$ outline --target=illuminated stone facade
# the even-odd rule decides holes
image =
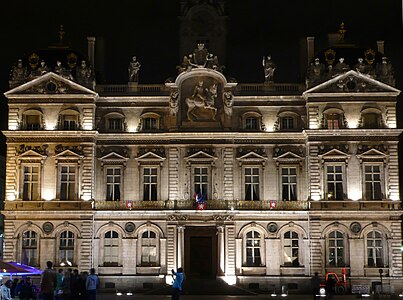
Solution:
[[[114,283],[118,286],[141,286],[145,281],[161,285],[172,269],[183,265],[188,276],[215,276],[246,286],[250,283],[298,286],[300,290],[308,289],[311,274],[346,270],[351,284],[369,284],[378,280],[381,267],[392,285],[400,289],[402,276],[400,204],[397,143],[401,130],[396,128],[396,100],[399,90],[357,70],[347,70],[314,84],[280,84],[271,82],[244,84],[229,80],[216,68],[203,61],[195,61],[181,71],[175,79],[164,84],[145,85],[131,82],[126,85],[97,85],[93,90],[90,78],[85,85],[50,71],[17,85],[5,94],[9,105],[8,129],[3,131],[7,139],[4,259],[29,263],[44,268],[47,260],[54,261],[57,267],[70,263],[80,270],[97,269],[103,284]],[[195,198],[206,199],[206,208],[199,211]]]

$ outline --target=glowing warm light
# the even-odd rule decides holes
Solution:
[[[18,128],[18,126],[16,125],[9,125],[9,130],[17,130]]]
[[[361,194],[358,188],[353,186],[350,191],[349,194],[349,198],[352,200],[356,201],[361,199]]]
[[[172,275],[166,275],[165,278],[166,284],[169,285],[173,285],[173,279]]]
[[[319,201],[320,199],[320,195],[312,195],[311,199],[314,201]]]
[[[159,277],[160,278],[162,279],[166,276],[164,274],[160,274]]]
[[[399,201],[400,199],[399,195],[396,193],[394,193],[390,195],[390,199],[393,201]]]
[[[92,124],[84,124],[83,129],[86,130],[92,130],[93,128],[92,129]]]
[[[128,132],[137,132],[137,126],[128,126]]]
[[[223,280],[229,285],[235,285],[236,283],[236,276],[233,275],[229,276],[231,275],[227,275],[223,277]]]
[[[7,199],[8,201],[12,201],[16,200],[16,196],[15,193],[11,193],[13,194],[7,194],[6,200]]]
[[[57,124],[56,122],[52,122],[48,121],[46,124],[46,129],[49,130],[56,130],[57,128]]]
[[[91,200],[91,196],[86,194],[85,194],[81,197],[83,201],[87,201]]]
[[[43,194],[43,199],[47,201],[49,201],[53,199],[53,192],[50,190],[45,190]]]

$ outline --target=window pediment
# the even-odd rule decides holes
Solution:
[[[115,152],[112,152],[98,159],[101,163],[101,167],[103,167],[105,165],[122,165],[126,166],[126,164],[127,160],[129,159]]]
[[[18,160],[44,160],[47,156],[41,154],[31,149],[24,152],[18,156]]]
[[[282,163],[299,163],[303,161],[305,159],[301,156],[296,154],[291,151],[287,151],[287,152],[275,157],[273,157],[277,164]]]
[[[140,164],[161,164],[167,159],[151,151],[149,151],[136,158],[134,159]]]
[[[333,149],[320,155],[323,159],[332,158],[348,158],[349,155],[345,153],[340,150],[336,149]]]
[[[267,157],[265,157],[253,151],[251,151],[245,154],[240,157],[236,158],[238,161],[240,165],[247,164],[260,164],[264,165],[267,159]]]
[[[388,157],[388,155],[376,149],[370,149],[365,152],[361,154],[358,154],[357,156],[360,160],[361,161],[365,160],[368,161],[385,161]]]
[[[213,162],[218,159],[218,158],[214,156],[203,151],[198,151],[194,153],[185,158],[185,159],[188,163],[201,162]]]
[[[55,154],[55,159],[58,160],[65,160],[76,161],[82,159],[84,156],[78,154],[68,149],[67,149],[56,155]]]

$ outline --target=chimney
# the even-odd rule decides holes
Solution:
[[[383,55],[384,53],[384,41],[377,41],[377,48],[378,52],[382,53]]]
[[[95,50],[95,37],[87,37],[88,45],[88,56],[89,62],[92,68],[94,68],[94,64]]]
[[[314,41],[315,37],[307,37],[307,61],[308,67],[314,56],[315,52],[314,47]]]

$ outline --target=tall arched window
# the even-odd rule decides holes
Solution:
[[[62,263],[70,265],[74,263],[74,249],[75,237],[73,232],[69,231],[64,231],[60,234],[59,255],[59,260],[62,265]]]
[[[37,264],[37,244],[38,246],[37,236],[36,232],[32,231],[24,231],[22,235],[22,246],[21,259],[22,263],[28,265],[32,266],[36,266]]]
[[[342,232],[338,231],[333,231],[329,234],[328,239],[328,266],[338,267],[343,266],[345,266],[345,259],[344,250],[345,252],[344,246],[345,248],[344,241],[344,236]]]
[[[107,231],[104,235],[104,266],[118,266],[119,252],[119,235],[116,231],[110,230],[112,231]]]
[[[249,231],[246,235],[246,266],[262,266],[261,247],[262,245],[261,236],[259,232],[252,230],[254,231]]]
[[[143,232],[141,238],[141,265],[144,266],[156,266],[157,264],[157,236],[155,232],[150,230],[146,230],[148,231]]]
[[[299,258],[299,238],[298,233],[297,233],[293,231],[289,231],[284,234],[284,265],[287,266],[298,266],[300,265]]]
[[[370,231],[367,235],[367,263],[369,267],[383,267],[384,265],[383,254],[383,238],[381,233],[377,231]]]

